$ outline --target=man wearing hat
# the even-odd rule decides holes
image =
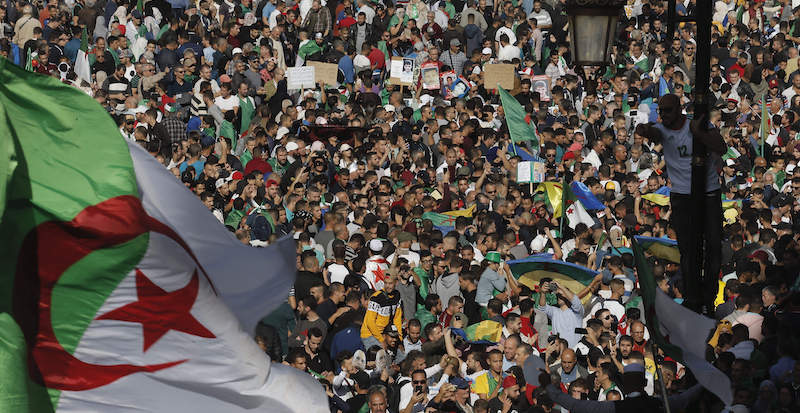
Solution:
[[[369,301],[361,328],[361,337],[364,347],[368,349],[374,345],[383,346],[388,334],[390,339],[395,339],[394,334],[397,334],[396,338],[398,342],[402,338],[400,334],[402,327],[402,309],[400,293],[395,289],[396,279],[395,277],[387,275],[383,281],[381,289],[372,294]],[[389,330],[385,329],[391,325],[395,328],[393,330],[390,326]]]
[[[516,290],[516,283],[512,281],[514,276],[509,278],[510,271],[507,265],[503,264],[500,253],[496,251],[490,251],[485,255],[483,264],[484,268],[477,286],[476,300],[478,304],[484,307],[488,304],[488,302],[492,297],[493,291],[498,291],[497,298],[503,301],[508,299],[509,293]],[[511,286],[510,292],[507,287]]]
[[[398,247],[396,252],[387,257],[387,262],[393,262],[394,260],[395,253],[399,253],[399,258],[403,258],[407,260],[410,267],[418,267],[420,262],[420,257],[418,253],[411,250],[412,243],[416,240],[416,236],[410,232],[402,231],[397,235]]]
[[[449,43],[449,49],[440,55],[440,59],[444,64],[450,66],[457,76],[461,76],[465,64],[467,60],[466,54],[461,49],[461,41],[457,38],[452,38]]]
[[[489,412],[495,412],[499,411],[504,412],[514,412],[512,411],[522,412],[527,410],[529,406],[526,397],[521,397],[522,393],[521,394],[519,383],[514,375],[509,375],[504,378],[502,382],[502,393],[496,397],[489,400]]]
[[[365,268],[364,280],[371,289],[375,290],[379,290],[383,288],[385,279],[388,275],[388,266],[389,262],[381,255],[383,250],[384,244],[380,239],[373,239],[369,241],[368,245],[371,255],[369,259],[367,260]]]

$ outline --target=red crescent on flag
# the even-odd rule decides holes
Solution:
[[[83,362],[65,350],[56,337],[51,320],[52,302],[52,290],[67,269],[93,251],[112,247],[131,240],[144,233],[152,231],[169,237],[185,249],[208,280],[207,274],[183,239],[170,228],[147,214],[138,198],[126,195],[112,198],[84,209],[70,222],[49,221],[41,224],[27,234],[20,249],[14,282],[13,315],[23,330],[29,350],[28,364],[31,377],[49,388],[60,390],[81,391],[100,387],[137,372],[154,372],[180,364],[188,360],[141,366],[127,364],[111,365],[99,365]]]

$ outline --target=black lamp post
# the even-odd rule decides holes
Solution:
[[[578,66],[601,66],[610,61],[611,50],[621,9],[625,5],[625,0],[567,0],[566,7],[569,26],[570,50],[573,60]]]

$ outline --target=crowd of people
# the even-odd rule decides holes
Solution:
[[[574,400],[615,401],[640,397],[641,407],[662,408],[662,384],[675,411],[800,412],[800,344],[798,340],[800,247],[800,70],[798,58],[800,8],[785,0],[719,0],[714,5],[711,52],[711,109],[707,122],[721,139],[711,155],[711,209],[719,205],[720,233],[707,247],[719,268],[702,287],[717,308],[704,308],[720,324],[708,347],[707,359],[730,377],[735,399],[729,407],[698,387],[691,371],[652,347],[631,247],[634,236],[679,240],[690,211],[677,206],[688,176],[673,159],[690,159],[691,147],[675,145],[661,123],[668,111],[692,117],[697,55],[696,25],[683,22],[668,39],[665,0],[630,0],[622,12],[613,42],[612,62],[601,68],[577,68],[570,53],[566,8],[564,0],[397,0],[145,0],[6,0],[0,7],[0,54],[15,63],[83,90],[109,111],[124,138],[142,145],[180,180],[243,243],[261,248],[286,235],[297,241],[297,280],[285,303],[261,321],[254,338],[274,362],[286,363],[315,376],[328,394],[331,412],[477,412],[625,411],[622,403],[574,404]],[[545,182],[581,183],[605,208],[588,210],[588,221],[572,222],[536,184],[522,183],[516,169],[521,161],[542,162]],[[487,65],[502,62],[516,66],[513,95],[537,133],[514,146],[496,85],[483,84]],[[525,282],[509,262],[534,255],[598,271],[594,279],[578,291],[548,276]],[[680,303],[697,288],[677,259],[647,255],[658,288]],[[337,81],[292,89],[287,74],[314,61],[337,65]],[[696,1],[677,1],[677,15],[692,15]],[[402,58],[403,76],[393,72],[393,58]]]

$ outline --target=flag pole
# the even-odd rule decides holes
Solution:
[[[761,141],[760,156],[764,157],[765,142],[769,132],[769,126],[768,111],[766,107],[766,93],[762,93],[762,101],[761,108],[762,106],[761,123]]]
[[[566,173],[562,180],[562,188],[561,211],[561,215],[559,233],[559,238],[563,239],[563,231],[564,221],[566,217],[566,208],[567,192],[567,188]]]
[[[656,370],[657,378],[660,385],[661,395],[664,403],[665,413],[671,413],[668,398],[666,387],[663,378],[663,373],[660,365],[658,359],[658,349],[656,345],[653,340],[650,340],[650,345]]]

